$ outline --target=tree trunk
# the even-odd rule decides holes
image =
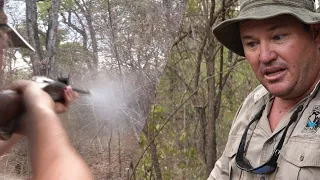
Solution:
[[[81,35],[83,39],[82,41],[83,51],[89,54],[90,52],[88,49],[88,37],[87,32],[86,32],[84,23],[82,22],[80,17],[79,16],[75,10],[75,12],[69,11],[67,12],[69,17],[65,17],[64,14],[61,13],[61,15],[63,19],[63,23],[64,23],[71,28]],[[90,70],[88,71],[94,72],[95,70],[93,66],[93,64],[90,58],[86,58],[85,63],[86,61],[87,68]],[[73,24],[71,16],[73,12],[78,19],[81,27],[82,28],[78,28],[76,24]]]
[[[47,33],[47,37],[46,51],[47,49],[46,57],[48,61],[46,71],[46,76],[50,76],[53,77],[57,75],[57,73],[53,71],[55,71],[55,67],[57,50],[57,39],[58,25],[58,21],[60,5],[61,0],[51,0],[51,7],[49,10],[49,21]]]
[[[150,144],[150,150],[152,162],[156,175],[156,179],[158,180],[162,180],[162,176],[161,172],[160,165],[157,154],[157,149],[156,145],[154,141],[154,132],[153,134],[154,129],[153,126],[154,128],[153,120],[150,119],[150,122],[146,122],[148,123],[146,127],[150,127],[146,129],[145,127],[143,130],[144,133],[147,137],[148,141]],[[151,123],[153,124],[150,124]]]
[[[207,135],[207,147],[206,151],[207,159],[207,175],[209,175],[213,168],[216,161],[216,116],[215,112],[216,96],[216,92],[215,83],[216,85],[215,76],[215,60],[214,51],[215,47],[214,40],[211,30],[211,26],[212,27],[215,20],[214,14],[215,6],[215,1],[211,0],[210,14],[208,22],[206,31],[208,40],[208,44],[206,60],[207,73],[208,81],[207,79],[208,89],[208,104],[207,123],[207,127],[206,131]]]
[[[153,164],[155,171],[156,175],[156,179],[158,180],[162,180],[162,176],[159,162],[157,154],[157,150],[156,145],[153,140],[152,142],[151,140],[150,148],[152,159]],[[150,141],[150,136],[149,139]]]
[[[203,107],[195,107],[197,112],[197,115],[199,119],[200,125],[200,147],[201,157],[205,163],[206,164],[207,164],[206,155],[206,124],[206,119],[205,108]]]
[[[109,0],[107,0],[108,9],[109,17],[109,22],[111,31],[112,41],[112,46],[113,52],[116,58],[118,65],[118,70],[120,78],[122,78],[121,62],[120,59],[119,55],[118,50],[116,39],[115,32],[113,24],[113,21],[111,9],[111,5]]]
[[[98,46],[96,37],[96,33],[93,24],[92,15],[91,11],[92,7],[90,7],[90,1],[88,1],[89,7],[84,6],[87,4],[81,4],[78,0],[74,0],[74,1],[84,16],[87,22],[87,24],[89,32],[90,37],[92,42],[92,52],[93,50],[92,60],[94,68],[92,68],[96,71],[97,71],[99,62],[98,61]]]
[[[43,70],[46,65],[42,62],[43,57],[41,53],[41,48],[40,44],[38,27],[37,18],[37,9],[36,0],[30,0],[26,1],[26,15],[27,31],[30,45],[34,47],[35,51],[36,52],[30,52],[30,58],[32,63],[33,73],[35,75],[45,75],[45,71]]]
[[[216,129],[215,108],[215,79],[213,76],[215,71],[214,68],[214,59],[211,59],[207,60],[207,76],[212,78],[207,79],[208,87],[208,109],[207,118],[208,116],[207,128],[206,133],[207,131],[207,150],[206,148],[207,156],[207,175],[209,175],[213,168],[216,160]]]

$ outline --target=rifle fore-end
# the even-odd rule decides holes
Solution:
[[[22,97],[17,92],[9,90],[5,90],[0,92],[0,115],[1,113],[0,122],[0,139],[3,140],[8,140],[12,135],[16,128],[18,121],[19,117],[22,115],[24,110]]]

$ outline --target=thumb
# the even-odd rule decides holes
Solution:
[[[13,83],[6,87],[6,89],[10,89],[11,90],[19,92],[17,93],[22,93],[28,86],[32,85],[36,85],[36,83],[32,81],[22,80],[16,80],[18,81],[14,81]]]

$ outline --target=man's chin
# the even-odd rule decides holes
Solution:
[[[272,86],[268,85],[270,86],[265,86],[266,88],[273,96],[278,97],[282,99],[289,99],[291,95],[289,94],[290,90],[289,92],[288,88],[283,87],[279,86],[275,86],[271,85]]]
[[[297,100],[301,99],[302,95],[300,94],[293,93],[290,91],[286,89],[286,91],[282,89],[283,90],[268,90],[273,96],[284,100],[295,100],[299,99]]]

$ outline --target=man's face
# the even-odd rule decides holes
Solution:
[[[318,25],[312,25],[309,30],[298,20],[292,16],[286,15],[264,20],[248,20],[240,23],[240,33],[246,58],[251,66],[256,75],[259,80],[266,88],[272,94],[283,99],[300,99],[312,91],[312,89],[319,79],[320,70],[319,47],[320,35],[318,34],[320,29]]]

